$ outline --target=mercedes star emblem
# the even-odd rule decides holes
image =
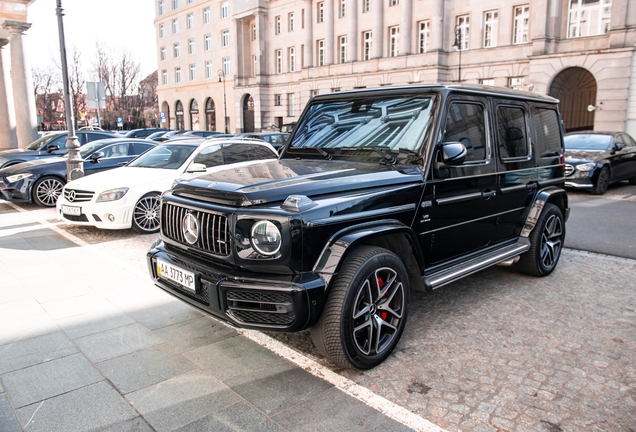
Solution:
[[[182,231],[184,235],[186,241],[190,244],[194,244],[197,242],[199,234],[199,224],[197,218],[191,213],[187,213],[183,219],[182,226]]]
[[[70,190],[68,194],[68,201],[73,202],[75,200],[76,196],[76,192],[74,190]]]

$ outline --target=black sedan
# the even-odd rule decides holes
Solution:
[[[47,157],[60,156],[67,153],[66,144],[68,131],[50,132],[34,141],[24,149],[13,149],[0,151],[0,169],[15,164],[35,160]],[[93,141],[108,138],[122,136],[112,132],[89,130],[76,131],[80,146]]]
[[[610,183],[627,180],[632,184],[636,184],[636,143],[628,134],[621,132],[604,132],[584,131],[569,133],[565,136],[566,187],[588,189],[594,194],[601,195],[605,193]]]
[[[0,170],[0,192],[5,200],[16,202],[34,202],[40,206],[49,207],[55,206],[57,199],[66,183],[67,168],[66,163],[66,157],[53,157],[12,165]],[[80,155],[84,160],[84,173],[87,175],[122,166],[150,148],[154,147],[156,143],[145,139],[123,138],[112,138],[95,141],[80,148]]]

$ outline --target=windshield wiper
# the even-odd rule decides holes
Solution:
[[[290,147],[293,149],[299,149],[301,150],[310,149],[314,150],[319,153],[323,156],[328,160],[332,160],[332,155],[326,151],[319,147],[308,146],[304,146],[302,147]]]
[[[362,150],[367,151],[372,151],[377,153],[381,155],[385,161],[391,164],[395,164],[396,160],[393,156],[382,150],[385,149],[389,151],[391,150],[387,147],[382,147],[367,146],[363,147],[344,147],[338,148],[339,150],[352,151]]]

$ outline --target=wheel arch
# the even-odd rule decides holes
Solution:
[[[47,174],[41,175],[33,181],[32,180],[31,186],[30,195],[32,202],[35,202],[35,197],[36,187],[35,187],[38,182],[46,178],[55,178],[59,180],[65,185],[66,185],[67,181],[66,177],[53,173],[49,174]]]
[[[328,291],[332,279],[338,272],[350,252],[360,245],[368,245],[382,247],[394,253],[400,258],[407,270],[411,287],[424,289],[422,282],[422,270],[424,266],[424,259],[414,232],[408,226],[397,220],[381,220],[345,228],[336,233],[329,239],[314,266],[313,271],[321,276],[324,280]]]
[[[534,201],[527,215],[520,235],[523,237],[528,238],[535,226],[544,208],[545,204],[550,203],[554,204],[559,208],[563,215],[565,221],[567,221],[569,214],[569,209],[567,192],[563,189],[555,186],[551,186],[538,191],[535,196]]]

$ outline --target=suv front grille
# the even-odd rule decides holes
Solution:
[[[290,296],[285,294],[253,292],[243,291],[227,291],[226,297],[228,308],[228,314],[238,321],[246,324],[267,325],[277,325],[286,326],[294,322],[295,315],[292,309],[292,301]]]
[[[573,175],[571,174],[575,171],[574,170],[573,166],[569,164],[565,164],[565,175],[568,176]]]
[[[224,256],[228,256],[230,251],[230,246],[229,231],[227,217],[217,214],[209,213],[197,210],[192,210],[169,203],[162,204],[161,217],[162,229],[165,236],[172,240],[188,246],[192,246],[211,253]],[[187,243],[183,228],[183,223],[184,217],[189,213],[195,217],[198,222],[199,230],[196,240],[193,244]]]
[[[90,191],[77,190],[71,189],[66,189],[66,187],[63,191],[64,197],[67,201],[72,202],[86,202],[91,200],[94,195],[94,192]]]

